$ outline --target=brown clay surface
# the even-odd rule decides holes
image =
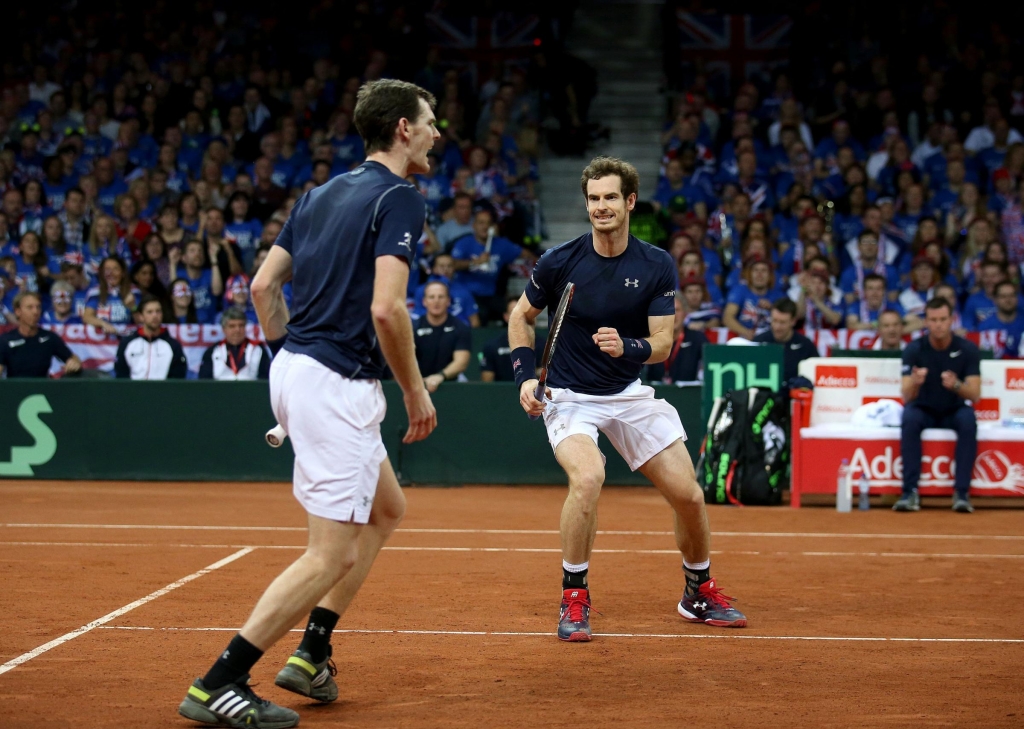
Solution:
[[[272,686],[274,673],[299,639],[296,633],[271,650],[253,673],[264,696],[301,711],[303,727],[571,727],[781,726],[832,727],[1024,727],[1024,517],[1018,509],[980,509],[972,517],[951,514],[944,499],[919,514],[899,515],[884,509],[841,515],[828,508],[711,508],[714,574],[751,620],[746,630],[726,631],[688,624],[674,613],[682,583],[668,509],[652,489],[607,489],[601,498],[599,534],[590,574],[596,609],[591,622],[599,635],[591,644],[561,644],[553,637],[559,594],[558,516],[563,488],[408,489],[408,515],[339,628],[365,631],[422,630],[430,633],[346,633],[334,637],[341,701],[317,707]],[[201,674],[245,618],[261,590],[301,551],[304,515],[283,484],[32,483],[0,482],[0,664],[249,546],[255,551],[0,675],[0,727],[193,727],[174,711],[192,677]],[[276,530],[41,527],[10,524],[93,524],[286,528]],[[844,641],[838,638],[975,638],[994,642]],[[479,530],[518,530],[526,533],[486,533]]]

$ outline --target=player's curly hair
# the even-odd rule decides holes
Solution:
[[[618,176],[621,182],[621,191],[624,198],[628,198],[632,194],[638,193],[639,187],[639,174],[633,165],[621,159],[603,156],[599,156],[593,159],[583,171],[581,178],[581,188],[585,198],[587,197],[587,185],[589,180],[601,179],[606,176],[614,175]]]
[[[391,79],[382,79],[365,83],[357,92],[353,121],[363,140],[367,154],[390,150],[399,121],[404,118],[414,123],[419,120],[420,114],[419,100],[423,99],[433,111],[436,105],[436,99],[430,92],[412,83]]]

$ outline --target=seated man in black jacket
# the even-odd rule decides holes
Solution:
[[[818,350],[810,339],[795,331],[796,315],[796,305],[790,298],[781,298],[772,305],[770,320],[770,330],[754,337],[753,341],[759,343],[772,343],[784,345],[784,363],[783,382],[797,377],[799,363],[806,359],[819,356]]]
[[[204,353],[198,375],[199,379],[232,380],[266,380],[269,376],[271,357],[262,343],[247,340],[246,335],[247,316],[242,309],[231,307],[221,315],[221,324],[225,337],[223,341],[208,348]]]
[[[42,310],[40,296],[34,292],[21,292],[13,300],[13,309],[19,327],[0,336],[0,374],[6,372],[8,378],[28,377],[37,378],[47,378],[54,356],[64,363],[64,372],[72,375],[81,369],[82,364],[79,358],[73,354],[64,341],[56,333],[39,330],[39,323]]]
[[[114,372],[118,379],[144,380],[184,379],[187,374],[187,362],[181,344],[162,326],[163,310],[160,300],[151,295],[143,295],[139,308],[143,323],[136,332],[122,339],[117,351]]]

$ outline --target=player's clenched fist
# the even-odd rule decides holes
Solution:
[[[540,400],[535,397],[535,392],[539,381],[535,379],[526,380],[521,386],[520,391],[520,401],[523,408],[530,416],[539,416],[543,413],[546,403]],[[551,390],[546,388],[545,393],[547,397],[551,397]]]
[[[592,336],[593,340],[599,347],[604,352],[613,357],[621,357],[624,352],[623,342],[616,329],[612,328],[602,327]]]

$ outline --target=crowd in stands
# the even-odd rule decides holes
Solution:
[[[421,191],[429,215],[418,245],[420,266],[410,277],[409,308],[422,316],[422,288],[432,280],[450,284],[454,316],[473,325],[501,320],[506,282],[516,262],[529,264],[540,236],[541,217],[535,190],[543,94],[537,81],[544,54],[472,70],[445,63],[425,35],[422,3],[357,3],[348,10],[300,3],[291,22],[257,9],[227,12],[199,2],[195,16],[161,5],[124,12],[83,6],[66,15],[21,13],[27,34],[4,50],[0,107],[0,329],[17,326],[16,297],[33,293],[41,304],[40,326],[86,324],[133,341],[129,353],[160,333],[164,324],[214,324],[238,310],[249,324],[258,322],[248,287],[298,197],[363,163],[363,142],[351,122],[357,89],[366,81],[384,77],[411,78],[435,94],[441,137],[431,155],[431,172],[409,178]],[[149,301],[159,305],[159,321],[146,316]],[[221,370],[217,357],[203,372]],[[136,370],[118,366],[119,376]]]
[[[275,26],[257,13],[222,12],[200,3],[200,14],[186,22],[161,5],[118,20],[113,12],[46,17],[22,45],[5,50],[0,108],[0,326],[17,327],[16,297],[33,293],[40,304],[39,327],[83,323],[132,341],[120,349],[162,348],[163,325],[177,323],[257,323],[248,286],[299,195],[361,164],[365,154],[351,118],[359,84],[385,75],[411,78],[437,95],[441,138],[431,154],[431,172],[414,178],[428,212],[409,289],[409,306],[423,350],[443,348],[420,364],[435,386],[466,371],[466,330],[503,321],[508,277],[529,271],[543,228],[535,190],[543,122],[564,112],[551,90],[552,66],[539,51],[525,64],[498,64],[472,77],[445,64],[414,23],[359,2],[339,39],[307,44],[294,25]],[[667,249],[679,264],[678,338],[701,344],[703,330],[724,326],[732,335],[758,341],[834,328],[877,331],[876,349],[895,349],[923,327],[924,306],[936,296],[951,301],[957,333],[996,330],[996,357],[1024,357],[1024,71],[953,34],[947,48],[923,50],[912,68],[891,69],[883,46],[831,45],[833,56],[813,84],[778,71],[767,85],[744,82],[723,99],[698,74],[673,100],[662,138],[661,174],[654,197],[638,205],[631,222],[635,234]],[[205,357],[201,373],[261,374],[267,356],[235,333]],[[690,346],[655,373],[653,379],[692,380]],[[501,380],[500,342],[478,354]],[[303,28],[331,9],[304,6]],[[792,317],[792,326],[772,327],[773,319]],[[126,29],[147,29],[132,41]]]
[[[930,43],[928,34],[862,36],[870,19],[848,31],[817,16],[838,11],[819,8],[808,12],[830,31],[802,52],[814,55],[820,74],[794,67],[801,89],[788,72],[777,72],[769,84],[741,83],[731,96],[717,98],[706,74],[697,73],[680,88],[662,134],[661,175],[653,199],[634,217],[635,233],[667,248],[679,264],[687,328],[722,326],[749,340],[771,330],[772,304],[785,297],[795,304],[797,325],[807,332],[840,328],[877,330],[879,348],[921,330],[926,302],[937,296],[951,301],[957,334],[996,330],[996,357],[1024,357],[1024,296],[1021,292],[1024,235],[1024,70],[1003,52],[998,24],[981,25],[980,36],[958,31],[954,9],[924,3],[921,22],[943,27],[941,45]],[[915,63],[896,67],[893,59],[909,57]]]

